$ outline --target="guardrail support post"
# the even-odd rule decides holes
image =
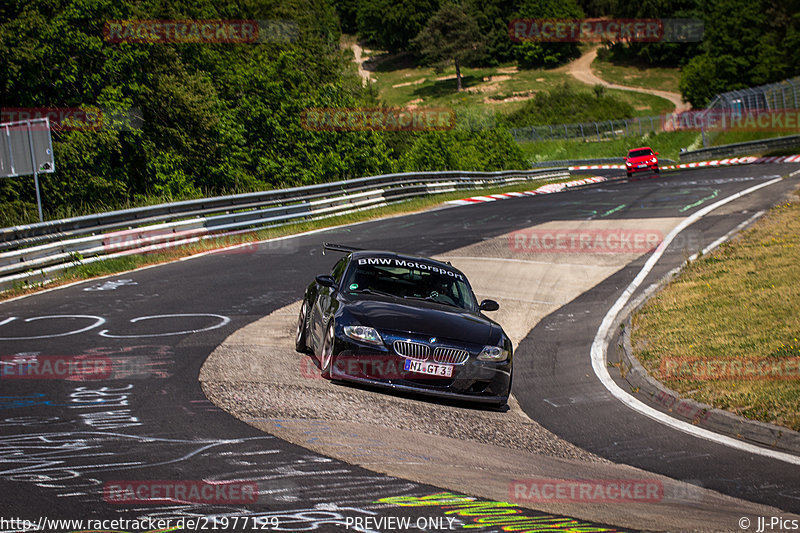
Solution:
[[[40,187],[36,165],[36,159],[34,151],[34,147],[32,137],[30,120],[27,125],[32,168],[34,176],[34,180],[36,193],[39,221],[43,223],[43,214],[41,198]]]

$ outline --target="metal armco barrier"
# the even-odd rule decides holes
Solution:
[[[283,225],[304,220],[318,219],[382,206],[414,197],[465,189],[481,188],[527,181],[542,181],[565,178],[569,175],[568,168],[549,168],[521,171],[477,172],[452,171],[392,174],[300,187],[171,203],[0,229],[0,292],[18,284],[46,282],[52,273],[74,265],[135,253],[178,246],[204,239]]]
[[[692,162],[701,161],[713,158],[742,156],[772,150],[800,148],[800,135],[788,136],[731,144],[679,153],[679,158],[681,162]]]

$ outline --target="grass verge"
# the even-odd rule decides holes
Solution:
[[[699,143],[700,132],[683,131],[679,132],[665,132],[640,136],[621,137],[601,142],[587,142],[579,140],[561,140],[534,142],[519,142],[520,146],[525,156],[530,163],[551,160],[580,159],[611,157],[624,157],[630,148],[641,146],[651,146],[654,150],[659,152],[661,158],[668,158],[678,162],[680,149]]]
[[[581,83],[567,73],[563,67],[555,69],[519,69],[511,63],[495,67],[475,68],[462,68],[463,91],[457,91],[454,67],[449,67],[438,73],[428,67],[414,67],[404,64],[385,62],[372,72],[375,79],[374,85],[382,102],[392,106],[421,105],[434,107],[441,106],[463,106],[474,107],[491,112],[510,113],[521,108],[525,100],[533,97],[536,93],[553,89],[566,82],[586,91],[592,87]],[[673,110],[675,106],[667,100],[653,95],[627,91],[608,90],[607,93],[630,103],[638,116],[658,115]],[[563,123],[571,123],[569,117],[564,116]]]
[[[791,201],[773,208],[751,228],[713,253],[692,263],[633,316],[632,341],[635,355],[654,377],[684,396],[752,419],[800,430],[800,339],[800,216],[800,196],[796,192]]]
[[[625,63],[608,61],[598,57],[592,63],[591,68],[596,75],[607,82],[620,85],[680,93],[679,85],[681,73],[679,68],[671,68],[655,67],[645,64]]]
[[[528,181],[501,187],[468,189],[420,197],[373,209],[354,212],[321,219],[311,220],[244,233],[231,237],[214,238],[143,254],[134,254],[82,264],[76,258],[75,265],[58,272],[46,283],[20,283],[6,291],[0,293],[0,301],[77,281],[128,271],[143,267],[172,261],[207,251],[310,231],[345,224],[377,219],[402,214],[410,214],[434,207],[449,200],[461,199],[480,193],[481,195],[532,190],[544,184],[572,181],[585,176],[573,176],[567,178],[538,181]]]
[[[700,131],[678,131],[676,132],[663,132],[638,136],[621,137],[602,141],[562,140],[542,141],[538,142],[522,141],[519,144],[527,160],[531,163],[542,161],[611,157],[624,157],[631,147],[650,146],[659,153],[661,158],[668,158],[678,162],[681,147],[696,150],[702,148],[702,137]],[[729,131],[716,134],[709,138],[711,146],[720,146],[726,144],[784,136],[786,132],[739,132]],[[800,153],[800,148],[770,151],[765,154],[755,152],[749,155],[792,155]],[[710,157],[707,159],[717,159],[720,157]]]

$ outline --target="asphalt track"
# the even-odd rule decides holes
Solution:
[[[382,475],[326,458],[262,433],[234,419],[205,400],[196,377],[206,357],[232,332],[298,299],[309,280],[330,268],[332,258],[320,256],[320,243],[324,240],[432,256],[545,221],[600,217],[611,219],[686,216],[712,202],[799,167],[795,165],[759,165],[672,173],[658,178],[601,184],[554,195],[507,200],[387,219],[200,257],[50,291],[0,305],[0,356],[23,358],[111,361],[111,374],[74,379],[24,379],[3,374],[0,404],[0,485],[3,495],[0,518],[113,518],[203,516],[230,517],[223,530],[247,531],[253,527],[232,527],[232,516],[267,517],[258,529],[290,531],[342,531],[348,518],[353,531],[394,531],[389,523],[355,522],[354,518],[409,517],[423,519],[424,531],[448,530],[446,517],[469,522],[464,513],[445,514],[445,506],[407,507],[377,501],[384,497],[430,495],[442,490]],[[643,257],[544,319],[517,348],[515,375],[514,394],[528,415],[562,438],[604,457],[790,512],[800,512],[800,472],[795,466],[734,450],[672,430],[626,408],[607,393],[592,372],[587,354],[602,317],[645,262]],[[258,484],[258,502],[224,501],[187,503],[115,503],[104,487],[133,480],[204,480],[217,483],[246,480]],[[730,204],[690,227],[683,242],[707,244],[779,200],[795,184],[785,180]],[[685,247],[668,252],[643,285],[647,286],[685,259]],[[20,531],[24,528],[0,521],[0,531]],[[48,527],[46,531],[87,529]],[[489,525],[477,531],[498,531]]]

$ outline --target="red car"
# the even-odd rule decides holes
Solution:
[[[651,170],[656,173],[659,173],[658,158],[657,159],[658,152],[654,152],[650,147],[642,147],[629,150],[627,157],[625,159],[625,164],[627,176],[631,177],[632,173],[637,172]]]

